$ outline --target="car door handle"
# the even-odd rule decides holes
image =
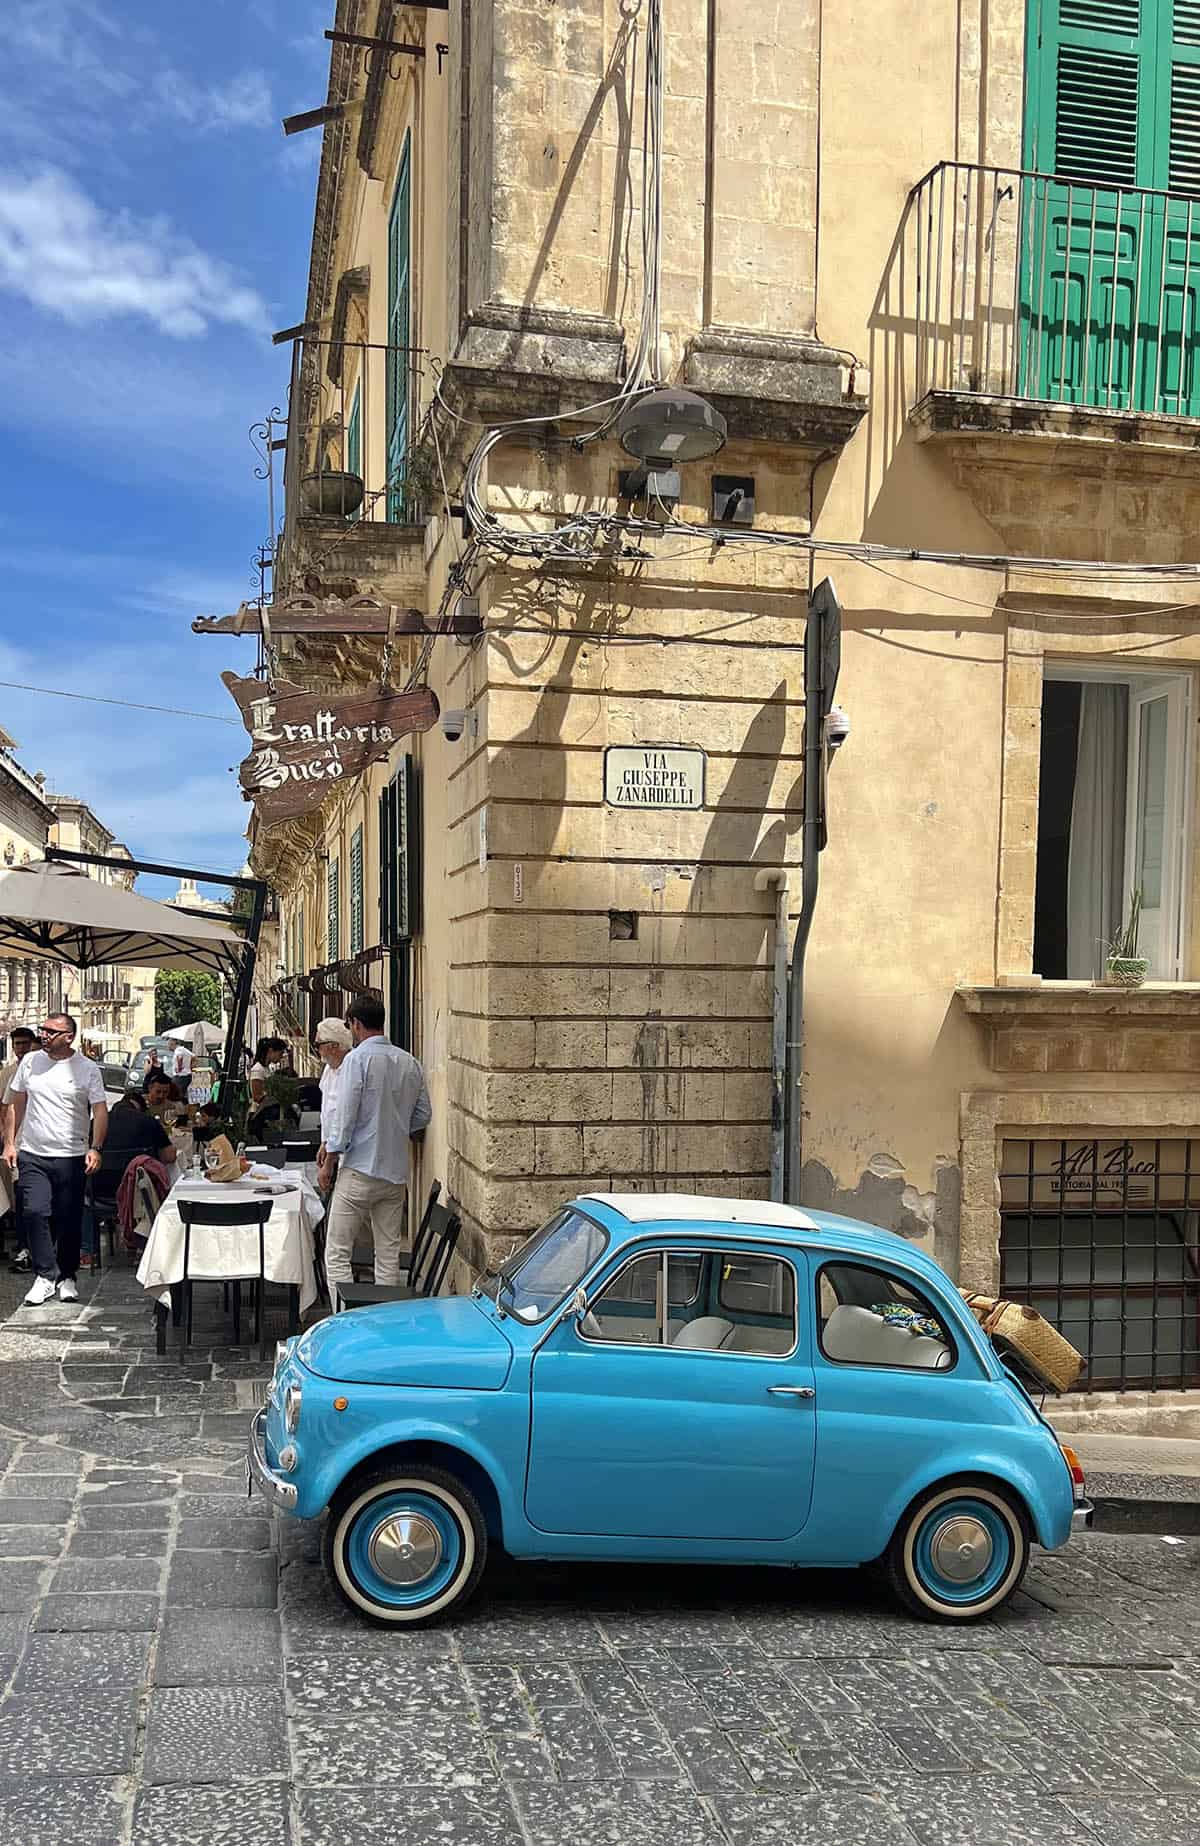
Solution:
[[[790,1395],[804,1399],[813,1399],[815,1395],[815,1388],[806,1386],[794,1386],[777,1385],[767,1387],[768,1394],[779,1395]]]

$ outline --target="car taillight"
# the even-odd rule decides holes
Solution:
[[[1064,1443],[1059,1444],[1070,1472],[1075,1490],[1076,1498],[1082,1498],[1085,1491],[1085,1478],[1083,1469],[1078,1456],[1074,1449]]]

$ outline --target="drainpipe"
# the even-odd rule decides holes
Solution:
[[[785,869],[768,869],[757,872],[754,881],[755,891],[762,892],[773,889],[776,896],[773,969],[771,1199],[781,1203],[784,1198],[785,1161],[785,1123],[788,997],[788,905],[789,875]]]

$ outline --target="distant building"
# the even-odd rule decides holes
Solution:
[[[43,789],[43,779],[26,771],[16,759],[17,741],[0,728],[0,862],[5,870],[43,859],[55,817]],[[61,1003],[61,967],[53,961],[6,959],[0,961],[0,1037],[6,1055],[8,1035],[16,1024],[38,1025],[47,1011]]]
[[[67,967],[62,970],[62,1005],[79,1021],[79,1038],[94,1041],[105,1055],[121,1056],[138,1050],[141,1038],[155,1031],[154,968],[103,964],[83,971]],[[129,853],[86,803],[70,795],[50,794],[46,798],[52,812],[51,843],[68,850],[128,858]],[[131,869],[125,873],[97,865],[86,873],[102,884],[118,884],[132,890],[136,873]]]

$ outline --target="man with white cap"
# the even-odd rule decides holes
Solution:
[[[352,1046],[352,1037],[349,1029],[341,1019],[329,1017],[319,1023],[315,1036],[316,1048],[324,1066],[320,1079],[321,1103],[321,1143],[318,1155],[318,1170],[325,1172],[328,1160],[326,1142],[332,1128],[340,1074],[342,1063]]]
[[[325,1265],[331,1296],[338,1300],[339,1285],[353,1279],[352,1254],[357,1234],[369,1230],[374,1246],[374,1278],[377,1284],[393,1285],[399,1281],[400,1251],[405,1229],[410,1140],[421,1136],[431,1120],[431,1105],[420,1062],[384,1037],[385,1011],[381,997],[366,993],[352,1000],[345,1017],[354,1043],[339,1071],[331,1124],[324,1141],[321,1181],[326,1190],[337,1180],[327,1222]]]

